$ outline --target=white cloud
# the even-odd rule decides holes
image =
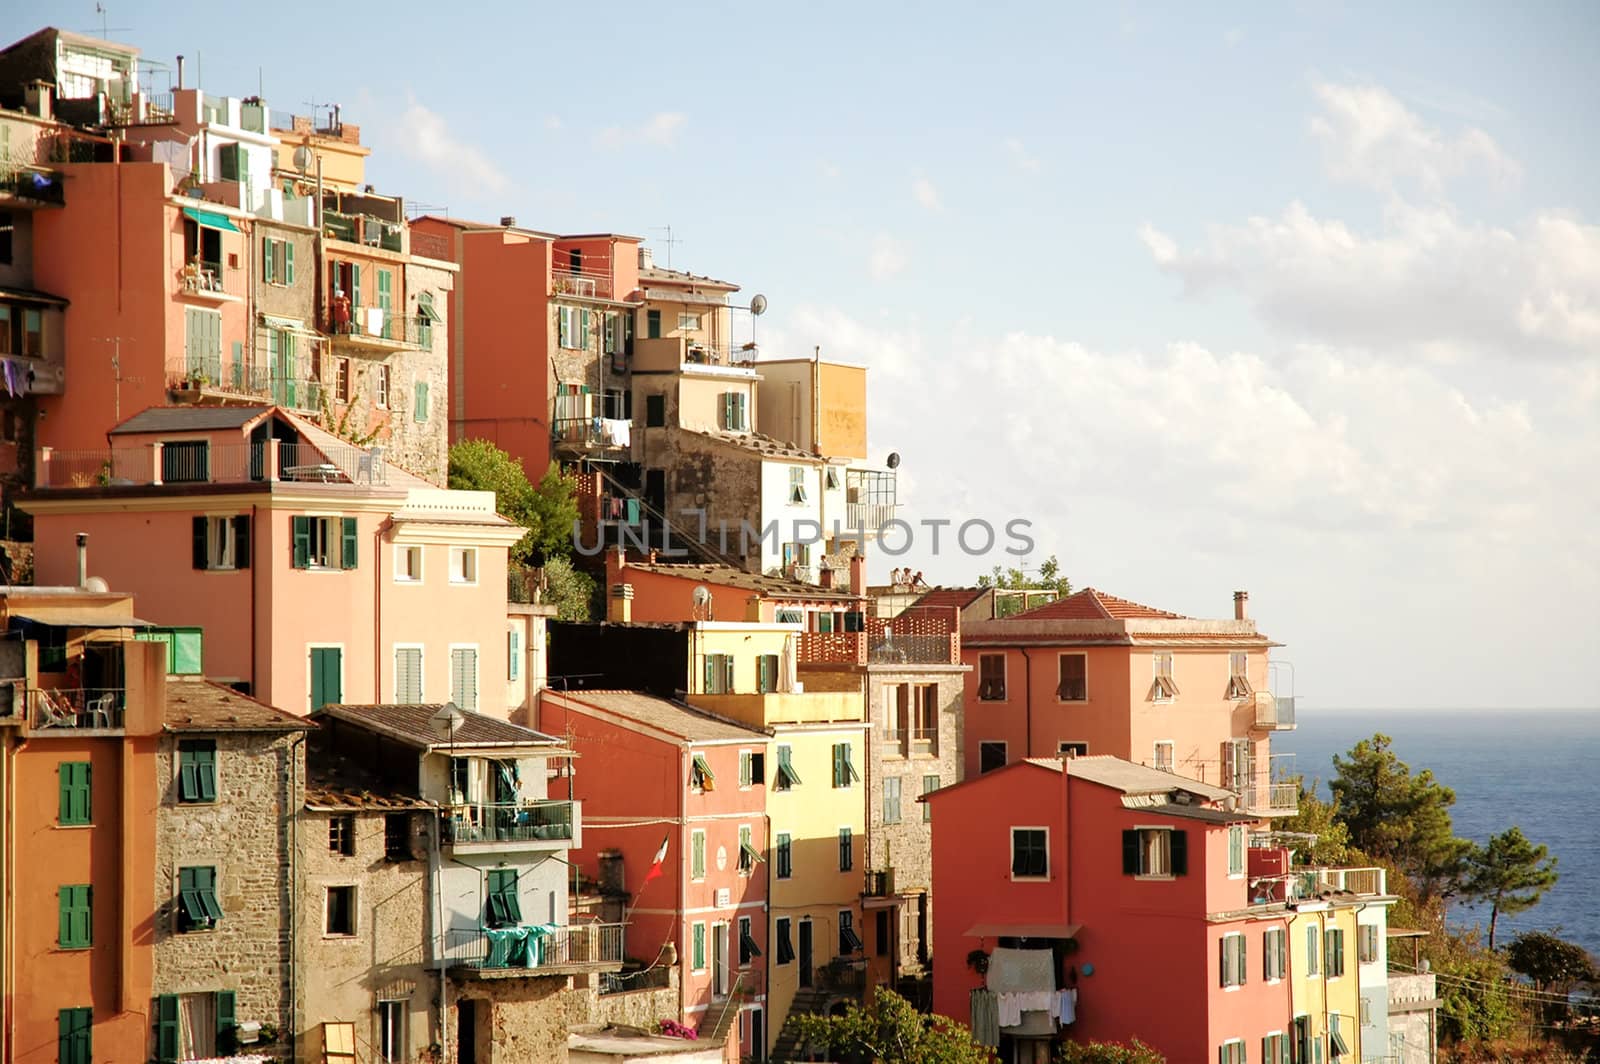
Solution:
[[[1322,111],[1310,119],[1310,132],[1323,145],[1325,163],[1334,178],[1389,189],[1402,182],[1415,182],[1429,193],[1438,193],[1447,179],[1478,170],[1497,183],[1515,183],[1521,176],[1520,164],[1504,153],[1489,134],[1472,126],[1453,138],[1426,123],[1388,91],[1378,86],[1319,83],[1313,87]]]
[[[1014,167],[1019,170],[1026,173],[1036,173],[1040,171],[1042,165],[1038,159],[1030,155],[1022,141],[1014,137],[1004,139],[1003,145]]]
[[[937,190],[931,181],[924,178],[918,178],[913,181],[911,190],[913,198],[918,205],[928,210],[936,211],[941,209],[941,201]]]
[[[494,194],[505,193],[511,186],[510,179],[484,151],[459,139],[451,131],[445,118],[408,96],[408,105],[400,120],[395,141],[397,150],[458,184]]]
[[[841,176],[842,171],[839,166],[832,162],[824,160],[820,165],[820,171],[823,177],[830,180],[835,179]]]
[[[903,244],[886,234],[879,234],[873,239],[868,259],[868,270],[873,279],[886,280],[900,273],[906,266],[909,260],[907,252]]]
[[[1223,43],[1230,49],[1235,47],[1242,42],[1245,36],[1245,31],[1243,27],[1232,27],[1225,32],[1223,36]]]
[[[550,131],[558,131],[562,129],[564,125],[563,121],[558,115],[550,115],[546,117],[544,124],[546,129]]]
[[[639,125],[635,126],[612,125],[601,130],[595,135],[595,142],[599,147],[617,149],[636,144],[667,146],[674,144],[681,130],[687,121],[687,116],[680,112],[658,112]]]

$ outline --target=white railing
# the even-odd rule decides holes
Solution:
[[[518,970],[562,969],[575,967],[620,965],[623,959],[624,925],[617,923],[592,923],[576,925],[533,925],[496,929],[450,929],[445,932],[437,958],[440,967],[464,967],[481,969]]]

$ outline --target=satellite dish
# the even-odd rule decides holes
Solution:
[[[305,175],[313,163],[313,155],[309,147],[303,145],[294,150],[293,161],[301,175]]]
[[[901,461],[901,455],[897,452],[891,452],[888,456],[886,462],[887,467],[891,470],[897,469]]]
[[[704,584],[695,588],[692,595],[695,620],[709,620],[712,597],[710,590]]]
[[[759,316],[763,314],[767,308],[768,304],[767,298],[762,294],[757,294],[752,299],[750,305],[750,313],[755,316]]]

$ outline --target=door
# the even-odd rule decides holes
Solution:
[[[342,648],[312,647],[310,653],[311,693],[311,709],[316,710],[327,704],[336,704],[342,702]]]
[[[766,1051],[764,1021],[764,1010],[758,1007],[749,1011],[750,1037],[750,1057],[756,1061],[764,1061],[766,1057]]]
[[[384,329],[383,334],[385,338],[394,339],[390,331],[390,327],[392,304],[392,290],[393,274],[391,270],[378,269],[377,274],[377,305],[383,312]]]
[[[459,999],[457,1005],[457,1051],[456,1056],[457,1064],[476,1064],[476,1002],[469,999]]]
[[[729,925],[724,923],[712,923],[712,978],[713,992],[716,997],[724,997],[729,993],[728,980],[728,935]]]
[[[666,510],[666,500],[665,471],[660,469],[647,469],[645,475],[645,502],[659,514],[664,514]]]
[[[812,968],[813,962],[813,924],[809,919],[802,919],[799,924],[798,933],[798,973],[799,987],[810,988],[813,984]]]

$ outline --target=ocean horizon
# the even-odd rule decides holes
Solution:
[[[1559,881],[1532,910],[1499,919],[1498,941],[1502,944],[1522,930],[1550,930],[1600,955],[1600,831],[1591,812],[1600,807],[1600,708],[1534,709],[1354,709],[1307,706],[1301,702],[1296,730],[1273,737],[1273,751],[1296,754],[1296,770],[1327,796],[1333,758],[1379,731],[1391,737],[1393,752],[1415,772],[1425,768],[1457,795],[1451,812],[1456,834],[1480,843],[1514,825],[1556,857]],[[1455,902],[1447,915],[1452,928],[1487,927],[1488,909]]]

